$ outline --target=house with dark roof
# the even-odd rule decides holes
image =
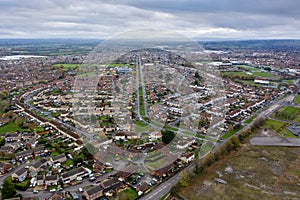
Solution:
[[[3,146],[0,148],[0,152],[3,152],[3,154],[7,154],[15,152],[14,151],[14,147],[10,145],[5,145],[7,146]]]
[[[20,134],[16,133],[7,133],[5,136],[6,143],[7,142],[15,142],[19,140],[20,138]]]
[[[44,147],[43,146],[39,146],[33,149],[34,156],[40,156],[43,152],[44,154]]]
[[[43,185],[44,185],[44,175],[37,175],[37,184],[38,186]]]
[[[170,163],[172,164],[168,164],[168,165],[157,170],[151,172],[151,174],[155,176],[160,178],[165,177],[172,174],[174,169],[175,165],[174,163]]]
[[[61,154],[50,158],[53,164],[54,163],[62,163],[66,161],[67,160],[67,156],[66,158],[65,154]]]
[[[24,181],[27,176],[28,172],[29,171],[25,168],[22,168],[12,174],[12,178],[15,180],[19,181],[20,182]]]
[[[32,155],[32,151],[30,150],[24,150],[26,151],[19,152],[15,154],[16,160],[18,160],[22,159],[26,157],[31,157]]]
[[[45,184],[50,185],[57,185],[58,181],[58,176],[56,175],[52,175],[50,176],[46,176],[45,179]]]
[[[102,195],[103,197],[103,188],[99,185],[94,187],[93,187],[90,189],[86,191],[84,191],[84,196],[85,196],[87,200],[94,200],[100,198]]]
[[[78,167],[80,168],[76,168],[70,171],[66,172],[62,174],[62,179],[64,183],[67,183],[76,179],[78,178],[76,177],[84,178],[82,177],[88,176],[88,172],[82,167]]]
[[[41,168],[48,165],[48,163],[46,159],[42,158],[40,159],[32,166],[30,166],[29,170],[32,172],[36,172],[40,171],[40,167]]]
[[[146,192],[149,188],[149,187],[148,183],[144,182],[140,183],[136,188],[136,192],[137,191],[139,196]]]

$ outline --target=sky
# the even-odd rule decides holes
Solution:
[[[188,37],[196,39],[218,39],[222,40],[233,39],[300,39],[300,0],[28,0],[24,1],[20,0],[0,0],[0,38],[85,38],[104,39],[109,38],[127,31],[144,28],[161,28],[173,30]]]

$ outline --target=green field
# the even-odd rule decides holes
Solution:
[[[260,69],[247,65],[237,65],[237,67],[241,67],[252,72],[255,71],[260,71]]]
[[[79,67],[82,65],[80,64],[55,64],[52,66],[57,67],[61,67],[66,70],[71,69],[76,69],[74,68]]]
[[[253,72],[253,75],[256,77],[269,78],[276,77],[276,76],[270,73],[266,72]]]
[[[243,126],[238,127],[240,128],[234,129],[232,131],[228,131],[228,132],[221,136],[221,138],[226,139],[230,137],[243,128]]]
[[[136,127],[135,128],[136,132],[140,133],[149,131],[150,127],[146,124],[145,123],[140,121],[136,121]]]
[[[274,117],[278,118],[279,119],[289,120],[293,121],[298,122],[300,121],[300,108],[288,106],[284,106],[279,109],[279,110],[275,112]]]
[[[0,134],[13,132],[20,131],[24,131],[28,129],[24,129],[19,126],[14,122],[9,122],[9,123],[5,125],[0,127]]]
[[[133,189],[129,187],[128,188],[118,193],[118,197],[120,200],[124,199],[129,200],[133,200],[137,198],[138,196],[137,192]]]
[[[294,102],[296,104],[300,104],[300,94],[298,94],[295,99]]]
[[[271,129],[272,130],[280,136],[288,138],[296,138],[296,136],[290,132],[290,131],[286,129],[289,125],[289,123],[284,122],[271,119],[267,119],[264,125],[262,126],[265,128]]]

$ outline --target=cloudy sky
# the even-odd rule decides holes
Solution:
[[[141,28],[165,28],[173,30],[192,38],[203,39],[253,39],[274,38],[278,39],[287,38],[291,38],[300,39],[300,0],[30,0],[26,1],[18,0],[0,0],[0,38],[93,38],[100,39],[107,38],[125,31]]]

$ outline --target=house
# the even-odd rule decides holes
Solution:
[[[104,190],[105,193],[115,192],[124,185],[124,183],[119,181],[117,177],[113,177],[115,178],[106,179],[101,182],[100,185]]]
[[[115,140],[125,140],[126,136],[125,133],[121,132],[117,133],[116,133],[114,137]]]
[[[10,145],[6,145],[8,146],[4,146],[0,148],[0,152],[3,152],[3,154],[9,154],[14,152],[14,147]]]
[[[48,186],[53,185],[57,185],[58,181],[58,179],[57,175],[52,175],[50,176],[46,176],[45,179],[45,184],[50,185]]]
[[[43,152],[44,154],[44,147],[40,146],[33,149],[34,156],[40,156]]]
[[[12,178],[15,180],[18,180],[20,182],[24,181],[27,176],[28,172],[26,168],[22,168],[12,174]]]
[[[32,151],[30,150],[26,150],[21,152],[16,153],[15,158],[16,156],[16,160],[18,160],[22,159],[26,157],[31,157],[32,155]]]
[[[177,147],[179,149],[185,149],[192,145],[195,141],[195,139],[191,138],[187,139],[186,139],[178,141],[176,148]]]
[[[43,166],[47,166],[48,163],[46,159],[42,158],[40,159],[32,166],[30,166],[29,170],[32,172],[36,172],[36,173],[41,170],[39,169],[43,167]]]
[[[32,132],[23,132],[22,135],[22,139],[27,140],[34,138],[35,138],[35,134]]]
[[[151,132],[149,136],[149,139],[152,140],[158,140],[162,138],[162,136],[161,132]]]
[[[9,171],[10,171],[12,166],[11,165],[10,163],[2,163],[1,161],[0,166],[0,170],[1,174],[5,174]]]
[[[146,192],[149,188],[149,185],[145,182],[143,182],[139,184],[140,185],[136,187],[136,191],[137,191],[139,196]]]
[[[62,179],[64,183],[67,183],[74,180],[78,177],[82,178],[86,176],[88,176],[88,172],[82,167],[78,167],[80,168],[76,168],[70,171],[66,172],[62,174]]]
[[[99,197],[103,196],[103,188],[99,185],[94,187],[93,187],[90,189],[86,191],[84,191],[84,196],[85,196],[87,200],[94,200],[99,198]]]
[[[175,166],[174,163],[172,163],[168,165],[157,170],[151,172],[151,174],[155,176],[160,178],[165,177],[168,175],[171,175],[171,172],[172,174]]]
[[[66,161],[67,160],[67,156],[66,158],[65,154],[61,154],[50,158],[53,164],[54,163],[62,163]]]
[[[15,142],[19,140],[20,138],[20,134],[16,133],[7,133],[5,136],[6,143],[7,142]]]
[[[123,180],[127,180],[130,176],[138,172],[139,169],[138,166],[134,165],[135,164],[131,164],[127,166],[126,166],[123,170],[118,172],[116,175],[118,177]]]
[[[38,186],[43,185],[44,185],[44,175],[37,175],[37,184]]]
[[[102,172],[105,168],[105,165],[101,162],[97,160],[94,160],[93,168],[93,172],[98,173]]]
[[[130,132],[126,133],[126,135],[127,139],[131,140],[135,140],[140,138],[139,134],[134,132]]]
[[[187,152],[189,153],[185,153],[181,158],[180,156],[180,160],[184,161],[182,162],[188,163],[194,160],[195,156],[193,152]]]

